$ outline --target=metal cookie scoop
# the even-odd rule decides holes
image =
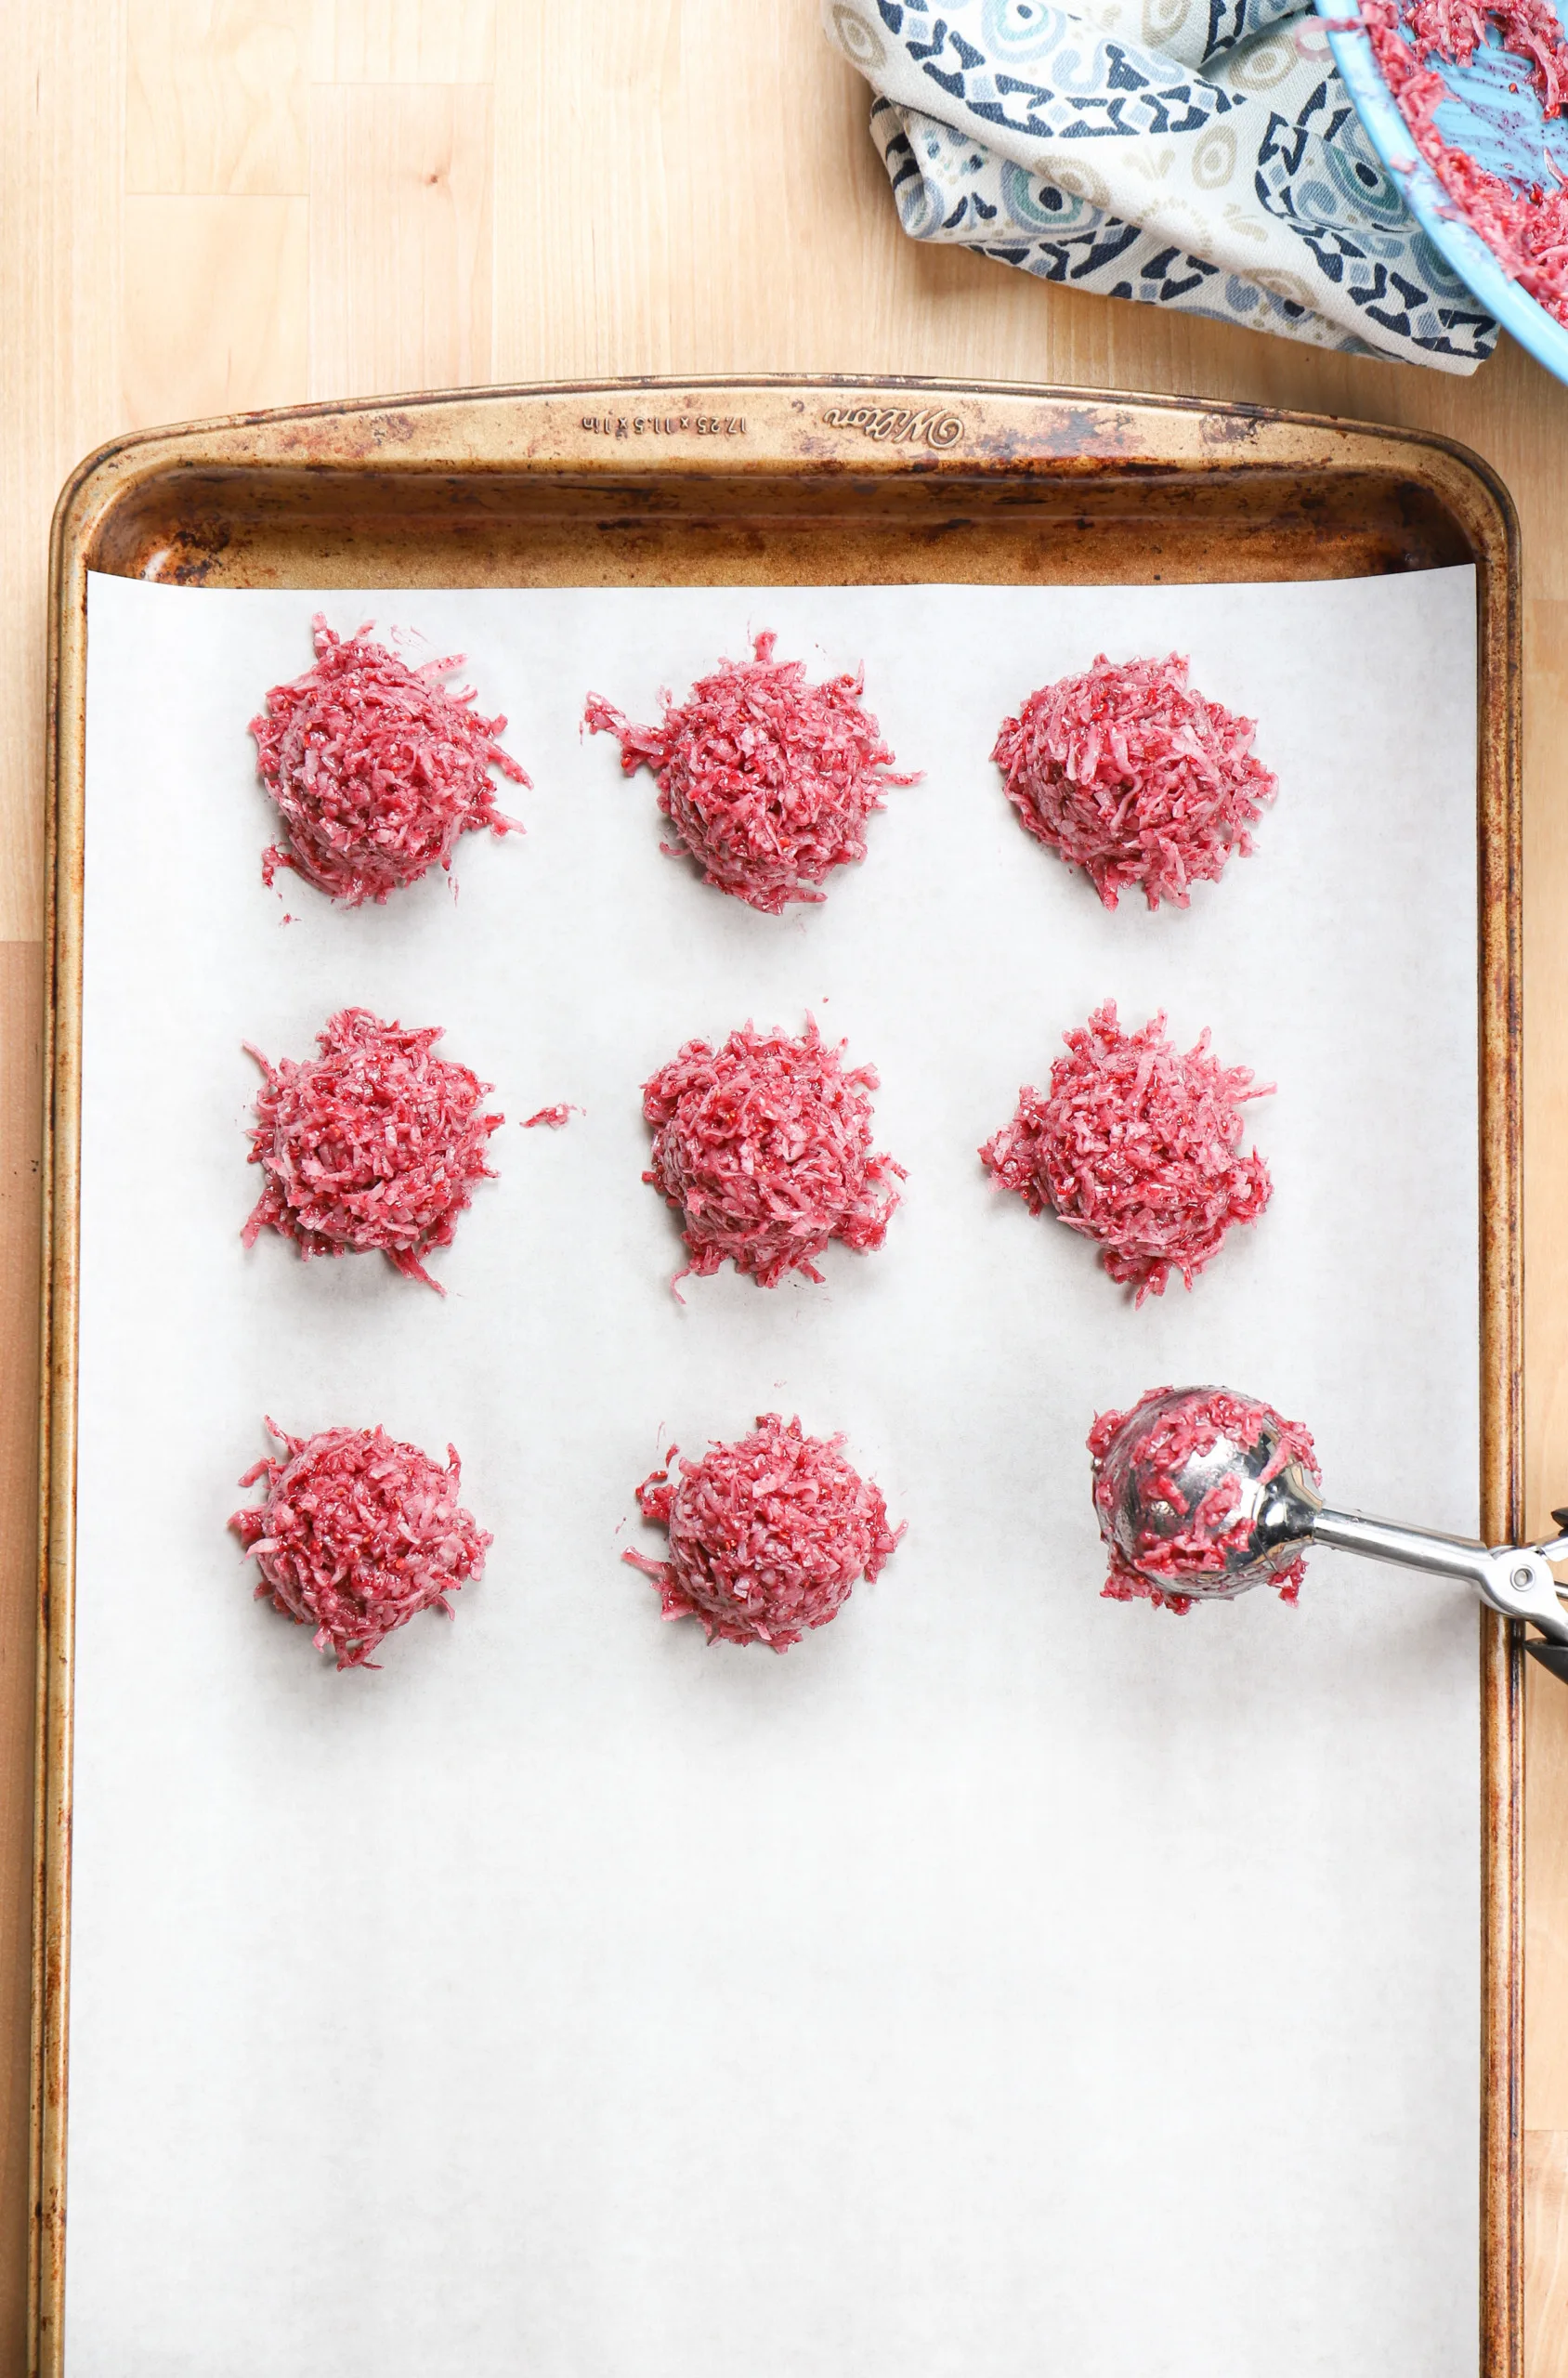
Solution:
[[[1174,1472],[1152,1459],[1150,1446],[1155,1429],[1190,1407],[1196,1415],[1218,1391],[1196,1387],[1171,1391],[1130,1414],[1095,1465],[1100,1514],[1128,1564],[1157,1588],[1202,1599],[1227,1599],[1272,1578],[1314,1543],[1472,1583],[1489,1606],[1509,1618],[1531,1621],[1545,1640],[1528,1640],[1530,1653],[1568,1681],[1568,1621],[1548,1563],[1568,1559],[1568,1534],[1537,1546],[1497,1548],[1328,1508],[1298,1462],[1288,1462],[1276,1476],[1265,1477],[1281,1438],[1278,1428],[1266,1419],[1252,1445],[1222,1433],[1207,1452],[1188,1454]],[[1220,1564],[1208,1574],[1173,1578],[1148,1564],[1150,1543],[1178,1535],[1208,1492],[1227,1477],[1238,1483],[1241,1496],[1229,1507],[1225,1530],[1241,1539],[1222,1550]],[[1173,1483],[1186,1509],[1180,1512],[1162,1489]],[[1551,1514],[1560,1526],[1568,1530],[1567,1507]],[[1244,1538],[1234,1522],[1251,1522]]]

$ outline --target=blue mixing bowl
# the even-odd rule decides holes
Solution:
[[[1369,138],[1423,229],[1482,306],[1552,374],[1568,383],[1568,331],[1503,271],[1486,243],[1457,213],[1433,171],[1418,153],[1412,136],[1380,72],[1365,33],[1346,26],[1354,0],[1315,0],[1337,65]],[[1436,111],[1436,128],[1450,145],[1466,149],[1482,165],[1523,188],[1548,179],[1544,150],[1568,179],[1568,117],[1546,123],[1530,82],[1528,63],[1504,51],[1491,33],[1467,68],[1432,61],[1453,95]]]

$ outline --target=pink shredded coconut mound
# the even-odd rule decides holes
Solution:
[[[1548,0],[1500,0],[1500,6],[1475,0],[1418,0],[1406,10],[1405,25],[1422,64],[1434,56],[1466,67],[1484,40],[1489,22],[1496,27],[1504,49],[1529,61],[1531,79],[1548,118],[1558,114],[1568,93],[1568,49],[1557,14]]]
[[[1167,1036],[1163,1013],[1131,1034],[1120,1029],[1114,1000],[1063,1037],[1069,1054],[1053,1062],[1049,1093],[1024,1087],[1013,1119],[978,1151],[997,1184],[1022,1196],[1032,1214],[1050,1209],[1069,1227],[1099,1242],[1102,1264],[1113,1280],[1136,1287],[1136,1301],[1164,1292],[1170,1271],[1178,1271],[1188,1289],[1234,1225],[1256,1222],[1272,1197],[1272,1180],[1262,1156],[1240,1153],[1244,1102],[1272,1093],[1245,1067],[1223,1067],[1210,1052],[1208,1029],[1189,1052],[1179,1052]]]
[[[789,903],[820,901],[820,886],[832,869],[866,856],[865,823],[888,786],[908,786],[918,778],[891,772],[894,756],[861,701],[863,673],[809,685],[802,662],[774,662],[775,634],[758,634],[751,662],[723,661],[677,708],[665,691],[663,719],[657,726],[636,727],[601,696],[589,695],[584,724],[619,738],[624,774],[647,764],[657,780],[659,808],[672,821],[681,847],[699,864],[705,881],[767,913],[779,914]]]
[[[1468,65],[1483,38],[1488,21],[1496,27],[1504,48],[1530,63],[1530,80],[1548,120],[1561,114],[1568,88],[1568,51],[1557,16],[1546,0],[1509,0],[1498,7],[1475,6],[1475,0],[1419,0],[1409,8],[1400,0],[1364,0],[1361,14],[1377,62],[1423,157],[1432,168],[1458,212],[1485,242],[1504,271],[1561,324],[1568,326],[1568,203],[1556,165],[1543,150],[1543,165],[1553,179],[1521,189],[1445,140],[1435,125],[1435,111],[1450,95],[1431,59]]]
[[[1000,728],[991,757],[1004,771],[1005,790],[1026,830],[1089,876],[1106,908],[1116,908],[1121,891],[1139,885],[1151,910],[1163,899],[1184,908],[1194,882],[1218,880],[1233,850],[1246,856],[1253,846],[1248,830],[1275,795],[1276,778],[1251,755],[1255,725],[1188,688],[1186,658],[1113,663],[1101,654],[1088,672],[1036,690]]]
[[[1265,1483],[1297,1462],[1316,1488],[1321,1479],[1311,1432],[1263,1404],[1216,1388],[1195,1408],[1187,1405],[1155,1420],[1140,1448],[1140,1459],[1154,1462],[1156,1490],[1187,1523],[1167,1537],[1146,1531],[1134,1548],[1141,1562],[1169,1582],[1162,1588],[1130,1564],[1114,1533],[1113,1516],[1118,1488],[1106,1457],[1122,1429],[1174,1392],[1169,1386],[1151,1390],[1127,1413],[1109,1411],[1096,1418],[1087,1443],[1094,1463],[1094,1503],[1110,1565],[1103,1597],[1121,1601],[1144,1599],[1182,1615],[1209,1590],[1203,1582],[1223,1573],[1224,1555],[1246,1545],[1250,1532],[1250,1520],[1231,1518],[1242,1497],[1242,1484],[1234,1473],[1222,1475],[1190,1512],[1175,1479],[1190,1455],[1209,1453],[1222,1436],[1250,1448],[1267,1430],[1278,1431],[1278,1442],[1261,1475]],[[1271,1578],[1285,1602],[1295,1603],[1304,1576],[1304,1561],[1298,1556]]]
[[[457,1217],[470,1205],[473,1183],[495,1176],[486,1158],[489,1137],[505,1118],[481,1110],[490,1087],[466,1067],[433,1055],[441,1027],[412,1029],[381,1022],[364,1008],[349,1008],[333,1016],[318,1038],[319,1058],[272,1064],[254,1045],[244,1044],[267,1077],[256,1100],[250,1161],[262,1167],[265,1186],[242,1233],[248,1248],[266,1226],[294,1241],[305,1259],[381,1249],[399,1271],[444,1293],[421,1259],[452,1241]]]
[[[759,1416],[754,1432],[731,1444],[714,1444],[697,1463],[681,1457],[678,1478],[669,1476],[676,1447],[636,1491],[641,1515],[669,1530],[669,1559],[657,1562],[628,1549],[621,1556],[658,1586],[665,1620],[697,1616],[710,1642],[764,1643],[779,1653],[834,1618],[860,1577],[874,1581],[906,1530],[889,1531],[884,1497],[873,1483],[862,1480],[840,1452],[842,1435],[826,1440],[804,1435],[798,1417],[786,1424],[777,1413]]]
[[[416,882],[436,862],[449,871],[458,836],[487,828],[498,837],[523,828],[497,809],[491,764],[519,785],[530,780],[496,740],[507,721],[476,714],[472,689],[455,696],[439,681],[462,662],[460,654],[412,668],[363,629],[339,639],[319,616],[313,624],[317,663],[302,676],[268,692],[265,712],[250,723],[258,751],[258,771],[281,815],[288,840],[263,854],[263,878],[269,886],[281,866],[351,908]]]
[[[554,1130],[565,1128],[572,1113],[583,1111],[569,1104],[557,1104],[542,1108],[524,1120],[520,1128],[529,1130],[542,1127]]]
[[[892,1156],[873,1151],[870,1093],[880,1086],[874,1067],[843,1068],[840,1046],[825,1043],[810,1017],[801,1037],[744,1026],[717,1050],[695,1039],[644,1085],[644,1116],[654,1133],[651,1168],[641,1176],[681,1213],[689,1262],[674,1278],[712,1275],[726,1259],[767,1288],[793,1270],[820,1284],[816,1260],[834,1237],[859,1252],[880,1248],[900,1196],[892,1184],[907,1175]]]
[[[229,1522],[261,1572],[255,1593],[300,1624],[315,1627],[315,1648],[334,1653],[338,1670],[377,1665],[371,1656],[387,1636],[422,1610],[433,1608],[452,1615],[447,1595],[483,1574],[485,1554],[492,1540],[458,1502],[462,1465],[452,1446],[444,1470],[418,1447],[390,1439],[379,1426],[372,1430],[328,1429],[305,1439],[291,1436],[268,1418],[267,1429],[287,1449],[284,1460],[267,1456],[240,1479],[242,1488],[267,1478],[265,1501],[235,1511]]]

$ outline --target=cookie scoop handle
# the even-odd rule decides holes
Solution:
[[[1533,1652],[1560,1647],[1565,1655],[1561,1668],[1548,1660],[1555,1672],[1568,1676],[1568,1616],[1561,1605],[1548,1561],[1568,1557],[1568,1536],[1529,1548],[1488,1548],[1475,1540],[1447,1535],[1356,1513],[1341,1512],[1324,1507],[1313,1517],[1311,1541],[1473,1585],[1490,1607],[1511,1619],[1527,1620],[1540,1629],[1548,1643],[1529,1646]],[[1553,1512],[1561,1526],[1564,1515]]]

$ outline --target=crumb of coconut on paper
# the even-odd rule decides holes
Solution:
[[[1568,203],[1558,170],[1543,148],[1541,178],[1522,188],[1484,167],[1464,149],[1444,139],[1434,119],[1452,94],[1431,60],[1470,64],[1490,24],[1496,27],[1502,48],[1527,62],[1527,77],[1548,121],[1560,116],[1568,92],[1568,45],[1548,0],[1509,0],[1506,6],[1483,8],[1460,0],[1363,0],[1360,17],[1380,71],[1422,156],[1433,170],[1455,208],[1485,242],[1503,270],[1559,322],[1568,327]]]
[[[863,677],[845,673],[810,684],[802,662],[774,660],[775,634],[758,634],[750,662],[723,661],[677,706],[666,691],[659,725],[637,727],[600,694],[589,694],[584,717],[586,728],[616,737],[625,775],[646,764],[655,777],[659,809],[671,822],[680,848],[661,845],[670,856],[686,854],[699,863],[705,881],[764,913],[778,914],[791,903],[820,901],[823,882],[835,869],[865,858],[867,818],[884,806],[884,790],[915,783],[917,776],[895,772],[894,755],[862,701]]]
[[[1195,883],[1218,880],[1233,854],[1245,856],[1253,848],[1248,830],[1275,794],[1276,779],[1251,753],[1256,725],[1188,686],[1186,658],[1113,662],[1101,654],[1087,672],[1041,687],[1028,696],[1017,716],[1004,719],[991,755],[1002,771],[1006,794],[1026,831],[1089,877],[1105,908],[1115,909],[1122,891],[1141,889],[1151,910],[1162,901],[1185,908]]]
[[[766,1288],[794,1271],[820,1285],[816,1261],[834,1238],[859,1253],[882,1248],[905,1168],[873,1147],[871,1094],[880,1084],[873,1066],[844,1067],[842,1044],[826,1042],[810,1017],[802,1035],[742,1026],[716,1048],[702,1040],[690,1041],[643,1086],[644,1117],[653,1133],[650,1168],[642,1176],[680,1215],[688,1261],[675,1278],[712,1275],[726,1260]]]
[[[1216,1389],[1196,1407],[1188,1403],[1153,1421],[1139,1457],[1151,1470],[1153,1490],[1186,1523],[1166,1537],[1148,1531],[1134,1548],[1140,1566],[1132,1566],[1113,1531],[1113,1484],[1102,1466],[1121,1431],[1173,1392],[1168,1385],[1149,1391],[1127,1412],[1108,1411],[1096,1417],[1087,1442],[1094,1465],[1094,1504],[1109,1568],[1102,1597],[1123,1601],[1143,1599],[1180,1615],[1189,1611],[1207,1579],[1222,1574],[1225,1555],[1248,1544],[1252,1521],[1236,1513],[1244,1494],[1243,1483],[1233,1470],[1216,1479],[1196,1509],[1189,1509],[1176,1481],[1183,1465],[1194,1454],[1207,1455],[1222,1437],[1249,1448],[1270,1429],[1278,1432],[1275,1447],[1261,1476],[1264,1483],[1298,1463],[1315,1488],[1322,1483],[1311,1432],[1260,1401]],[[1304,1576],[1304,1561],[1298,1556],[1271,1578],[1286,1603],[1295,1603]]]
[[[435,864],[449,871],[460,835],[487,830],[498,837],[525,830],[497,807],[491,767],[521,786],[530,783],[521,765],[496,739],[507,725],[504,716],[485,718],[473,710],[474,690],[454,694],[440,681],[462,663],[458,654],[412,667],[370,634],[368,626],[341,639],[318,616],[313,627],[317,661],[296,680],[271,687],[250,730],[256,739],[258,774],[278,809],[285,838],[263,854],[263,880],[270,886],[279,869],[287,869],[346,906],[385,901],[389,893],[415,882]]]
[[[383,1429],[330,1428],[303,1438],[292,1436],[268,1418],[266,1429],[284,1448],[283,1457],[263,1457],[239,1482],[243,1489],[266,1478],[264,1500],[233,1512],[229,1522],[261,1572],[255,1594],[300,1625],[313,1627],[315,1648],[333,1653],[338,1670],[377,1665],[371,1656],[390,1634],[425,1609],[452,1615],[449,1595],[482,1576],[490,1537],[460,1503],[461,1462],[451,1445],[444,1468],[413,1444],[391,1439]]]
[[[709,1643],[763,1644],[780,1653],[836,1617],[856,1583],[874,1581],[906,1530],[890,1528],[884,1499],[876,1484],[860,1477],[841,1451],[844,1439],[807,1436],[798,1419],[760,1414],[754,1431],[731,1444],[714,1443],[699,1461],[678,1458],[675,1445],[636,1492],[642,1517],[668,1530],[668,1558],[661,1562],[627,1548],[621,1557],[657,1586],[665,1620],[692,1616],[701,1624]]]
[[[573,1113],[581,1114],[583,1109],[568,1103],[558,1103],[539,1109],[524,1120],[519,1128],[528,1130],[542,1128],[555,1130],[565,1128]]]
[[[1244,1066],[1226,1067],[1211,1053],[1207,1028],[1190,1051],[1179,1051],[1167,1035],[1163,1013],[1130,1033],[1120,1027],[1114,1000],[1064,1037],[1068,1054],[1053,1061],[1048,1092],[1025,1086],[1013,1119],[980,1148],[980,1157],[998,1186],[1018,1195],[1034,1215],[1049,1212],[1101,1247],[1100,1262],[1113,1280],[1134,1287],[1139,1304],[1147,1294],[1162,1295],[1173,1271],[1189,1289],[1233,1228],[1258,1221],[1274,1191],[1267,1163],[1256,1150],[1241,1152],[1245,1102],[1273,1093]]]
[[[250,1161],[261,1167],[265,1184],[242,1235],[248,1248],[268,1226],[294,1242],[304,1259],[380,1250],[399,1271],[444,1293],[422,1260],[448,1244],[478,1181],[496,1177],[487,1159],[488,1140],[504,1118],[482,1107],[490,1088],[467,1067],[432,1053],[443,1030],[383,1022],[360,1007],[333,1015],[319,1036],[316,1058],[273,1062],[245,1043],[266,1077],[256,1099]]]

